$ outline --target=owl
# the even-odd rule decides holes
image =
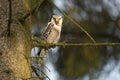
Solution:
[[[63,21],[63,17],[58,15],[53,15],[50,21],[49,23],[48,21],[48,23],[42,34],[41,39],[44,40],[49,43],[57,43],[59,40],[61,32],[62,25]],[[46,55],[47,50],[43,48],[42,48],[38,54],[39,55],[41,55],[39,56],[43,58],[47,56]]]

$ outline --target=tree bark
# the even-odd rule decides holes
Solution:
[[[23,6],[27,6],[21,1],[23,0],[11,0],[12,11],[11,10],[12,15],[9,14],[10,12],[9,8],[10,10],[9,2],[10,0],[0,0],[0,80],[20,80],[27,79],[31,77],[30,70],[30,59],[26,58],[30,56],[32,46],[31,33],[30,23],[30,19],[26,19],[22,24],[17,20],[21,15],[22,14],[26,12],[28,10]],[[10,35],[8,35],[8,27],[10,27]],[[9,20],[10,20],[10,25],[8,25]],[[11,20],[8,18],[10,18],[11,15]]]

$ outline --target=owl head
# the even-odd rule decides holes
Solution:
[[[63,17],[58,15],[53,15],[51,21],[52,22],[56,24],[57,25],[61,26],[63,22]]]

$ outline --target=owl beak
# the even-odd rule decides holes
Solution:
[[[57,25],[59,23],[59,19],[58,19],[55,21]]]

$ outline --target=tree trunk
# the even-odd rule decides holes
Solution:
[[[30,56],[32,46],[31,35],[30,23],[30,19],[28,19],[22,24],[16,19],[22,16],[20,15],[23,14],[28,10],[23,6],[27,6],[24,4],[23,4],[22,0],[12,0],[10,1],[12,1],[12,17],[11,21],[9,18],[10,18],[9,2],[10,0],[6,0],[0,0],[0,80],[20,80],[27,79],[31,77],[30,70],[30,59],[27,58]],[[9,31],[8,32],[8,27],[10,27],[10,35],[8,35]],[[8,24],[9,22],[10,21],[10,25]]]

